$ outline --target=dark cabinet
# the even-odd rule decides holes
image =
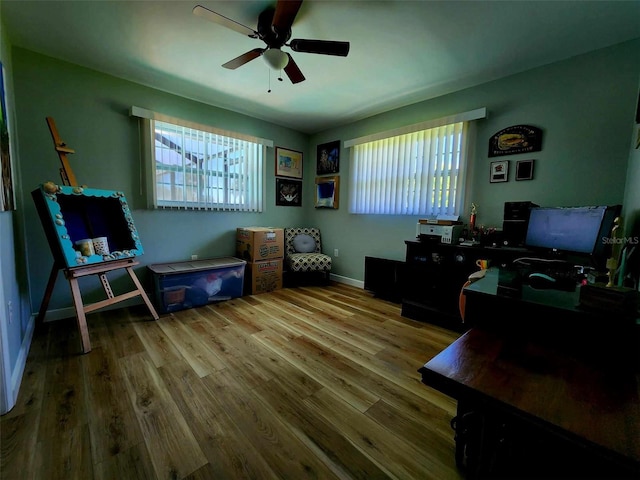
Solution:
[[[364,289],[373,292],[376,297],[388,300],[396,303],[400,303],[404,293],[402,288],[404,273],[405,262],[396,260],[366,256],[365,257]]]
[[[416,320],[427,321],[457,331],[465,330],[459,310],[459,298],[461,290],[470,274],[480,269],[476,262],[480,260],[487,260],[490,266],[506,265],[516,258],[523,256],[527,250],[514,248],[498,248],[475,246],[465,246],[444,244],[437,242],[414,240],[407,240],[406,245],[406,256],[402,286],[403,292],[402,315]]]

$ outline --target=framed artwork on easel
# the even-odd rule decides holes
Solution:
[[[56,185],[52,182],[47,182],[31,193],[55,261],[62,266],[69,268],[115,260],[137,257],[144,253],[127,201],[122,192]]]

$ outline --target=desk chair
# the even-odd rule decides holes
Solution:
[[[328,284],[332,265],[332,258],[328,255],[322,253],[321,237],[319,229],[311,227],[299,227],[295,228],[285,228],[285,264],[291,279],[300,281],[303,277],[320,276],[324,283]]]

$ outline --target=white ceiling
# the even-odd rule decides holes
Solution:
[[[0,0],[0,15],[12,44],[212,105],[226,108],[308,133],[314,133],[398,107],[437,96],[593,50],[640,37],[640,0],[618,1],[416,1],[331,1],[305,0],[293,25],[291,38],[350,41],[351,49],[346,58],[289,51],[307,79],[293,86],[285,75],[283,82],[277,81],[278,71],[271,74],[271,93],[267,93],[269,86],[269,70],[261,57],[235,70],[222,69],[221,64],[264,44],[191,13],[198,3],[255,30],[258,14],[275,1],[209,1],[205,0],[155,1],[53,0],[42,1]]]

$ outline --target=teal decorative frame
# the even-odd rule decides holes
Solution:
[[[69,268],[139,256],[144,253],[137,230],[134,224],[130,209],[123,192],[57,185],[52,182],[46,182],[31,193],[55,260],[60,266]],[[96,238],[107,237],[110,253],[103,255],[94,254],[86,256],[76,249],[75,242],[85,238]]]

